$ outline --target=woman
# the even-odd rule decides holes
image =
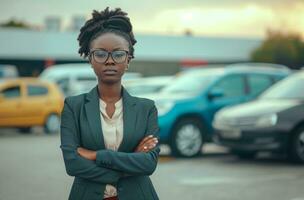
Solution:
[[[156,145],[158,142],[157,138],[158,134],[157,111],[153,101],[147,99],[131,97],[121,84],[121,79],[134,55],[134,45],[136,41],[132,32],[132,26],[126,13],[119,9],[111,10],[107,8],[102,12],[93,11],[92,16],[81,29],[78,39],[80,47],[79,52],[81,56],[88,58],[98,79],[98,85],[88,93],[77,96],[66,98],[62,113],[61,126],[61,147],[68,176],[75,176],[69,198],[71,200],[100,200],[104,199],[111,200],[153,200],[158,198],[149,177],[154,171],[156,167],[160,150]]]

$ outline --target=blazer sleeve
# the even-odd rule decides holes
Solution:
[[[104,166],[116,170],[122,171],[129,175],[151,175],[155,170],[157,165],[160,149],[157,145],[156,147],[147,153],[143,152],[130,153],[122,152],[118,152],[110,150],[101,150],[97,151],[96,162],[99,166]],[[145,135],[153,135],[158,138],[159,136],[159,131],[157,113],[157,109],[153,103],[153,107],[150,109],[148,119],[148,125],[147,130]]]
[[[77,149],[80,145],[79,137],[77,136],[78,132],[76,126],[74,114],[66,98],[64,106],[61,117],[61,145],[60,147],[62,151],[66,170],[67,174],[71,176],[79,177],[100,183],[105,184],[117,183],[119,178],[123,177],[123,173],[110,169],[101,166],[97,166],[95,162],[82,157],[77,153]]]

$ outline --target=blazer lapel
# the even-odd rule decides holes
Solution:
[[[123,138],[121,143],[117,151],[122,151],[127,152],[129,149],[129,145],[132,141],[132,137],[135,133],[135,127],[137,119],[137,110],[135,98],[133,97],[122,87],[123,109]],[[98,86],[94,87],[88,94],[86,98],[88,102],[85,105],[85,109],[91,131],[93,134],[94,141],[98,149],[105,149],[104,138],[102,132],[101,120],[100,116],[99,103]]]
[[[96,86],[88,93],[86,98],[88,101],[85,105],[85,109],[91,131],[93,134],[94,141],[98,149],[105,149],[104,139],[103,136],[102,131],[100,114],[99,103],[98,86]]]
[[[129,146],[130,142],[132,141],[132,137],[135,133],[135,128],[137,117],[137,110],[135,98],[130,95],[129,94],[124,88],[122,88],[123,106],[123,139],[121,144],[118,149],[118,151],[121,151],[126,152],[130,151]]]

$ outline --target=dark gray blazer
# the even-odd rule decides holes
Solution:
[[[122,88],[123,106],[123,121],[124,125],[123,138],[122,142],[117,152],[105,149],[104,141],[102,131],[99,107],[99,103],[98,88],[96,87],[88,93],[77,96],[65,98],[61,121],[61,146],[67,174],[75,177],[70,193],[69,200],[102,200],[106,184],[111,184],[116,186],[119,200],[154,200],[158,198],[149,176],[155,171],[157,164],[160,148],[156,147],[148,153],[134,153],[135,148],[144,137],[151,134],[158,136],[157,110],[152,100],[130,96],[126,90]],[[97,151],[97,157],[96,162],[84,158],[78,155],[77,151],[77,147],[83,147],[88,149]]]

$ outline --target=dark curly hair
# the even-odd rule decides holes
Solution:
[[[129,17],[127,17],[127,13],[122,11],[119,7],[113,10],[109,10],[109,6],[104,10],[99,12],[94,10],[92,14],[92,18],[86,21],[85,25],[80,29],[80,33],[78,37],[79,45],[80,47],[78,53],[85,58],[89,56],[90,50],[90,46],[91,42],[99,36],[105,33],[113,33],[118,35],[126,39],[129,44],[129,53],[132,58],[134,58],[134,46],[136,42],[134,35],[132,31],[132,25],[130,21]]]

